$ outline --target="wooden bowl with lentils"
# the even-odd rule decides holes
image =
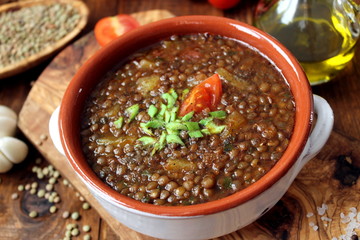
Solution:
[[[299,64],[287,49],[270,36],[251,26],[230,19],[206,16],[183,16],[164,20],[140,27],[124,35],[101,49],[81,67],[67,88],[60,107],[59,124],[62,145],[71,165],[93,194],[114,217],[131,228],[149,235],[162,238],[171,238],[172,230],[182,226],[178,221],[198,221],[187,224],[189,232],[183,234],[192,234],[192,227],[204,239],[218,236],[237,229],[250,223],[275,204],[287,190],[293,176],[292,172],[308,140],[313,117],[313,97],[309,83]],[[222,218],[221,231],[198,230],[206,225],[204,221],[216,221],[218,215],[226,214],[236,210],[232,216]],[[159,224],[165,227],[161,230],[151,227]],[[188,235],[181,235],[185,239],[190,239]],[[236,221],[230,220],[237,215]],[[238,214],[240,207],[243,214]]]

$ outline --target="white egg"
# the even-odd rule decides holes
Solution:
[[[10,117],[6,116],[0,116],[0,137],[9,136],[14,136],[16,131],[17,125],[17,124],[16,120]]]
[[[8,117],[14,119],[16,122],[17,118],[17,114],[10,108],[6,106],[2,105],[0,105],[0,116],[4,117]]]
[[[12,168],[13,164],[13,163],[6,158],[1,152],[0,155],[0,173],[4,173],[8,171]]]
[[[16,164],[21,162],[24,160],[28,153],[28,146],[22,141],[18,139],[11,137],[3,137],[1,138],[0,139],[0,150],[4,155],[7,159],[8,158],[11,162]]]

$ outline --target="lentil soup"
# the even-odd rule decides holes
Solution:
[[[173,36],[134,54],[127,60],[109,72],[95,88],[86,102],[82,119],[81,136],[84,154],[95,173],[106,183],[121,194],[143,202],[159,205],[188,205],[202,203],[222,198],[247,187],[258,180],[271,169],[282,156],[290,140],[294,125],[295,109],[294,100],[287,82],[274,65],[257,51],[239,41],[207,33],[179,36]]]

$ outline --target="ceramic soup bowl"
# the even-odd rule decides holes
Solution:
[[[50,129],[52,138],[56,146],[67,158],[74,170],[97,200],[115,219],[134,230],[147,235],[164,239],[204,239],[213,238],[233,232],[253,222],[274,206],[285,193],[305,163],[316,155],[327,141],[333,126],[333,113],[327,102],[320,97],[312,94],[307,78],[299,64],[289,51],[273,38],[267,34],[251,26],[231,19],[207,16],[184,16],[164,20],[143,26],[128,33],[101,49],[82,66],[70,83],[61,102],[60,110],[55,111],[50,122]],[[239,40],[246,43],[259,51],[269,59],[280,71],[288,82],[295,100],[295,124],[292,136],[288,147],[281,158],[272,169],[256,182],[242,190],[222,199],[189,206],[158,206],[140,202],[122,195],[108,186],[96,175],[88,164],[83,154],[80,139],[80,117],[85,101],[94,87],[111,68],[135,51],[174,34],[178,35],[205,32],[216,34]],[[317,113],[317,122],[313,121]]]

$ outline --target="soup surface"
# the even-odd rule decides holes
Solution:
[[[86,104],[83,114],[81,136],[84,154],[96,174],[106,183],[121,194],[143,202],[160,205],[185,205],[202,203],[222,198],[241,190],[255,182],[268,172],[281,157],[286,149],[293,130],[295,111],[294,100],[288,85],[283,77],[272,63],[255,50],[238,41],[210,34],[195,34],[182,36],[173,36],[135,54],[106,75],[93,91]]]

